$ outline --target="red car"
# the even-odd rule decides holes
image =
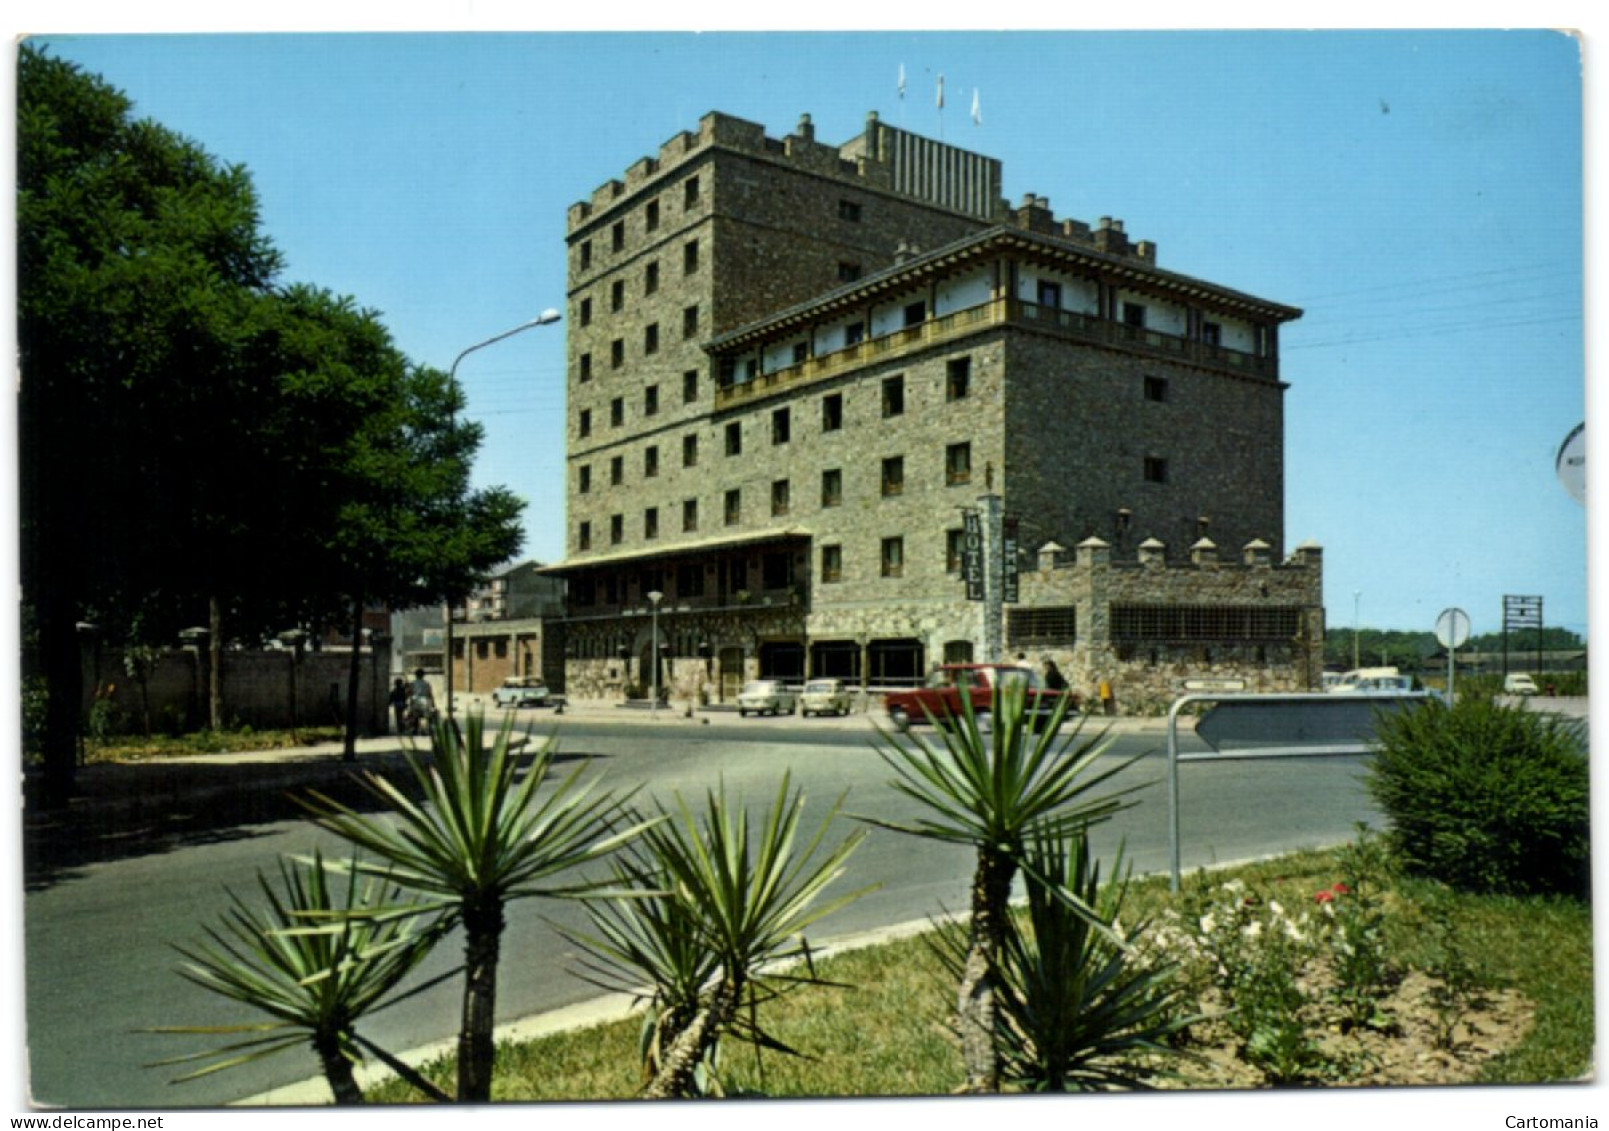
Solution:
[[[1046,722],[1064,697],[1068,700],[1067,713],[1077,712],[1080,699],[1074,692],[1046,689],[1037,671],[1009,664],[952,664],[939,666],[932,671],[923,687],[887,693],[884,698],[884,706],[894,727],[902,732],[914,724],[928,722],[929,716],[941,722],[963,716],[962,695],[967,694],[980,729],[990,730],[995,684],[1007,687],[1022,683],[1028,688],[1028,710]]]

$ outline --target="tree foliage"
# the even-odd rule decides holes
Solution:
[[[159,125],[134,118],[129,100],[100,79],[28,45],[19,57],[18,119],[19,402],[23,589],[37,639],[30,670],[48,690],[42,740],[49,799],[60,802],[71,788],[81,690],[75,625],[89,618],[110,638],[168,642],[180,627],[201,623],[248,642],[280,629],[349,622],[369,601],[405,607],[460,593],[520,547],[519,502],[505,489],[469,490],[469,467],[481,437],[475,426],[454,426],[459,394],[444,374],[408,362],[374,312],[313,286],[278,286],[281,257],[260,227],[259,204],[248,173]]]

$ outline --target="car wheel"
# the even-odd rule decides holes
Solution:
[[[891,722],[897,732],[902,733],[908,733],[911,725],[909,715],[904,709],[894,708],[889,713]]]

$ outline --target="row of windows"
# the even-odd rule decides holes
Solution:
[[[697,303],[684,308],[682,318],[682,337],[684,341],[696,339],[699,333],[700,309]],[[643,327],[642,353],[645,357],[657,354],[661,343],[660,325],[656,322]],[[611,369],[623,368],[626,360],[626,345],[624,337],[611,340],[609,359]],[[593,354],[587,352],[579,355],[577,362],[577,380],[584,383],[590,381],[594,373]],[[584,308],[589,300],[583,300]]]
[[[684,213],[692,213],[698,206],[702,195],[699,177],[694,175],[682,183],[682,203]],[[661,199],[657,198],[646,203],[643,212],[644,232],[650,234],[658,230],[661,218]],[[609,238],[611,251],[617,254],[625,250],[627,240],[626,219],[621,219],[611,226]],[[578,251],[580,268],[584,270],[593,266],[593,244],[590,238],[581,242]]]
[[[633,578],[622,572],[608,572],[595,577],[581,576],[571,581],[569,591],[570,601],[577,606],[610,605],[625,603],[633,579],[638,595],[658,591],[666,594],[674,600],[703,597],[713,584],[716,593],[730,597],[756,586],[762,591],[784,591],[796,583],[794,555],[790,549],[760,554],[758,572],[751,570],[749,560],[744,557],[688,561],[671,568],[646,566],[636,571]]]
[[[883,378],[880,389],[880,414],[884,420],[904,415],[906,408],[906,382],[903,374]],[[945,397],[947,403],[966,399],[970,393],[971,357],[950,359],[946,366]],[[821,399],[820,432],[827,433],[841,430],[844,424],[844,393],[829,393]],[[770,421],[772,444],[787,444],[791,440],[793,408],[788,406],[772,410]],[[743,421],[731,421],[724,426],[725,453],[730,456],[741,455],[743,448]],[[689,370],[683,373],[683,403],[694,403],[698,395],[698,372]],[[610,403],[610,425],[621,428],[625,422],[625,398],[616,396]],[[659,408],[658,385],[651,385],[645,390],[644,415],[653,417]],[[580,409],[578,420],[578,433],[583,439],[591,435],[593,424],[592,409]],[[583,380],[590,378],[590,356],[583,355]]]
[[[970,441],[947,445],[945,460],[945,482],[949,487],[971,482],[972,462]],[[879,484],[882,497],[895,497],[903,495],[906,481],[904,456],[895,456],[882,459]],[[831,508],[842,505],[844,488],[842,468],[822,470],[820,482],[820,507]],[[793,503],[792,480],[778,478],[770,486],[770,517],[782,517],[791,513]],[[741,488],[731,488],[724,493],[722,516],[724,524],[730,526],[743,522],[743,493]],[[682,503],[682,533],[697,533],[700,525],[699,500],[690,498]],[[655,540],[660,534],[660,508],[650,507],[643,512],[642,535],[645,540]],[[643,471],[645,479],[658,477],[660,465],[658,446],[645,448]],[[624,479],[624,456],[614,456],[609,463],[610,486],[622,486]],[[625,541],[624,515],[611,516],[609,538],[611,546]],[[592,486],[592,465],[584,464],[578,470],[577,491],[581,494],[590,493]],[[584,520],[578,527],[578,547],[584,551],[592,548],[592,524]],[[684,461],[689,452],[684,445]]]
[[[661,405],[660,385],[654,384],[644,387],[642,410],[644,417],[654,417],[659,413]],[[699,376],[697,370],[687,370],[682,375],[682,404],[696,403],[699,393]],[[615,397],[610,401],[609,416],[611,426],[620,427],[625,424],[626,402],[624,397]],[[593,428],[593,413],[591,409],[581,409],[578,416],[578,433],[581,438],[591,436]]]
[[[646,297],[658,293],[660,281],[660,262],[656,259],[644,264],[642,279],[642,294]],[[699,240],[693,239],[683,244],[683,275],[691,275],[697,272],[700,262]],[[626,304],[626,282],[622,279],[615,279],[609,286],[609,306],[611,314],[624,311]],[[577,320],[582,327],[590,326],[594,318],[593,300],[590,296],[581,299],[578,307]]]

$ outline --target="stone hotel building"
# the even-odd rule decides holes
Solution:
[[[1169,699],[1190,678],[1234,678],[1253,691],[1315,687],[1323,635],[1321,551],[1310,544],[1284,555],[1281,326],[1301,311],[1161,268],[1154,243],[1131,240],[1120,220],[1057,220],[1046,199],[1030,194],[1015,208],[1002,198],[1000,162],[869,119],[861,136],[839,146],[817,142],[808,116],[780,140],[755,124],[713,112],[571,208],[568,219],[567,539],[565,560],[548,568],[569,588],[552,653],[571,695],[615,695],[650,682],[656,594],[661,683],[675,694],[730,699],[746,677],[835,675],[867,689],[915,680],[940,661],[1055,657],[1080,690],[1110,678],[1125,706]],[[966,514],[977,513],[1002,604],[968,599]]]

